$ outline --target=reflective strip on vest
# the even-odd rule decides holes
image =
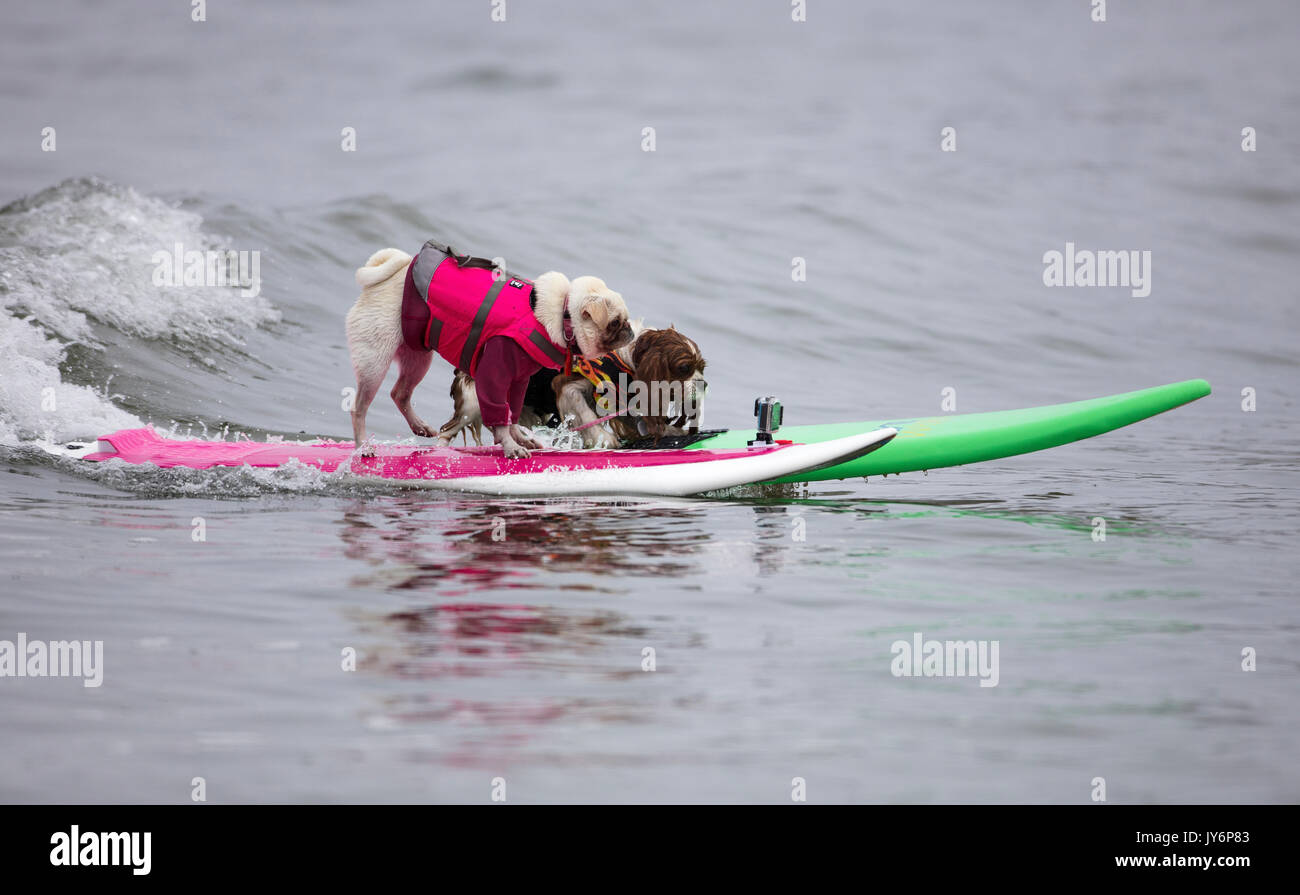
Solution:
[[[506,281],[504,278],[495,281],[488,291],[481,303],[474,318],[464,344],[460,357],[459,369],[468,373],[471,369],[471,363],[485,323]]]
[[[529,340],[541,350],[558,365],[562,368],[565,361],[565,355],[557,349],[553,343],[538,331],[534,331],[529,334]]]

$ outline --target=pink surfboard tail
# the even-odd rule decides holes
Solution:
[[[434,447],[403,445],[378,445],[373,457],[354,457],[353,442],[324,441],[308,443],[279,442],[174,440],[161,437],[152,427],[119,431],[99,438],[100,450],[83,458],[95,461],[119,459],[129,463],[201,469],[223,466],[279,467],[292,460],[332,473],[351,460],[350,471],[359,475],[373,475],[394,479],[447,479],[595,469],[624,468],[688,464],[751,456],[785,449],[788,445],[778,444],[771,447],[710,450],[536,450],[526,459],[507,459],[499,446],[467,447]]]

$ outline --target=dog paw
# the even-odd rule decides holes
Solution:
[[[363,434],[358,441],[354,439],[354,445],[353,456],[364,458],[369,458],[375,456],[377,447],[376,441],[373,434]]]
[[[588,431],[589,435],[585,440],[587,448],[607,450],[611,449],[615,449],[619,447],[619,442],[617,438],[607,431],[598,427]]]
[[[514,440],[525,447],[533,449],[540,449],[544,446],[535,439],[530,431],[518,425],[511,425],[511,435]]]

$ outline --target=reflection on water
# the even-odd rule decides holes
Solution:
[[[376,715],[392,723],[480,725],[497,728],[590,717],[606,720],[645,720],[646,709],[638,705],[637,692],[600,689],[600,696],[584,695],[590,681],[629,680],[643,673],[636,659],[651,632],[621,614],[607,611],[574,611],[535,606],[469,603],[429,606],[357,619],[365,641],[359,671],[418,685],[386,689]],[[511,679],[511,686],[484,684],[486,680]],[[499,729],[481,733],[498,743]],[[569,675],[577,684],[555,686]],[[473,739],[475,732],[468,727],[461,732]],[[371,726],[386,726],[372,715]],[[529,687],[530,676],[536,676],[536,690]]]
[[[1139,507],[1095,509],[1090,513],[1068,513],[1044,510],[1039,505],[1017,505],[1012,500],[990,499],[922,499],[878,501],[855,499],[841,501],[818,499],[799,500],[800,506],[832,513],[886,513],[893,518],[960,518],[967,517],[991,521],[1021,523],[1041,528],[1083,532],[1091,532],[1095,526],[1093,520],[1099,513],[1105,518],[1108,533],[1130,537],[1170,537],[1179,530],[1161,515]],[[1064,492],[1050,492],[1042,494],[1025,494],[1022,499],[1043,501],[1075,496]]]
[[[493,666],[519,667],[531,659],[542,665],[541,653],[555,654],[543,663],[549,666],[564,665],[562,653],[581,654],[600,649],[608,637],[645,638],[647,628],[630,623],[624,615],[608,611],[574,612],[535,606],[484,603],[463,603],[420,607],[362,620],[361,628],[366,634],[382,636],[398,648],[391,652],[381,649],[367,654],[367,665],[390,675],[409,678],[473,676],[489,672]]]
[[[755,504],[753,510],[755,517],[755,534],[753,550],[757,575],[770,576],[780,571],[785,563],[790,543],[806,543],[806,526],[802,511],[798,505],[768,504]]]
[[[565,586],[599,590],[604,577],[626,576],[682,577],[698,570],[698,559],[710,540],[706,508],[696,504],[664,505],[584,500],[511,501],[449,500],[442,496],[404,495],[383,501],[354,501],[343,514],[341,535],[347,557],[363,561],[371,570],[352,579],[356,586],[435,592],[442,596],[456,597],[486,590],[555,587],[555,576],[577,572],[590,579]]]
[[[631,681],[642,675],[642,650],[648,642],[685,648],[702,645],[704,635],[677,630],[670,620],[656,619],[656,630],[616,609],[561,607],[499,600],[500,595],[560,590],[618,600],[627,595],[618,579],[653,580],[695,574],[708,557],[707,509],[689,502],[663,504],[592,500],[500,501],[414,494],[378,501],[354,501],[342,512],[340,533],[345,554],[368,568],[350,581],[353,586],[419,595],[412,607],[385,613],[353,612],[361,638],[359,671],[409,685],[386,688],[367,724],[374,728],[419,724],[449,726],[464,747],[519,745],[532,725],[583,720],[648,722],[650,709],[640,704],[636,688],[585,692],[593,682]],[[436,760],[454,764],[472,763],[474,752],[454,747]],[[483,680],[509,678],[512,686],[482,685]],[[473,595],[490,593],[499,599],[479,601]]]

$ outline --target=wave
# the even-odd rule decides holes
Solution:
[[[188,251],[224,251],[222,241],[204,230],[201,215],[131,189],[95,178],[76,178],[0,207],[0,443],[14,445],[38,440],[65,441],[92,437],[110,429],[141,425],[140,420],[117,404],[111,391],[112,363],[71,369],[67,354],[73,346],[99,353],[122,345],[122,339],[141,341],[163,340],[198,357],[215,349],[240,349],[251,330],[279,322],[281,313],[261,294],[246,295],[238,285],[156,285],[157,252],[173,252],[178,244]]]

